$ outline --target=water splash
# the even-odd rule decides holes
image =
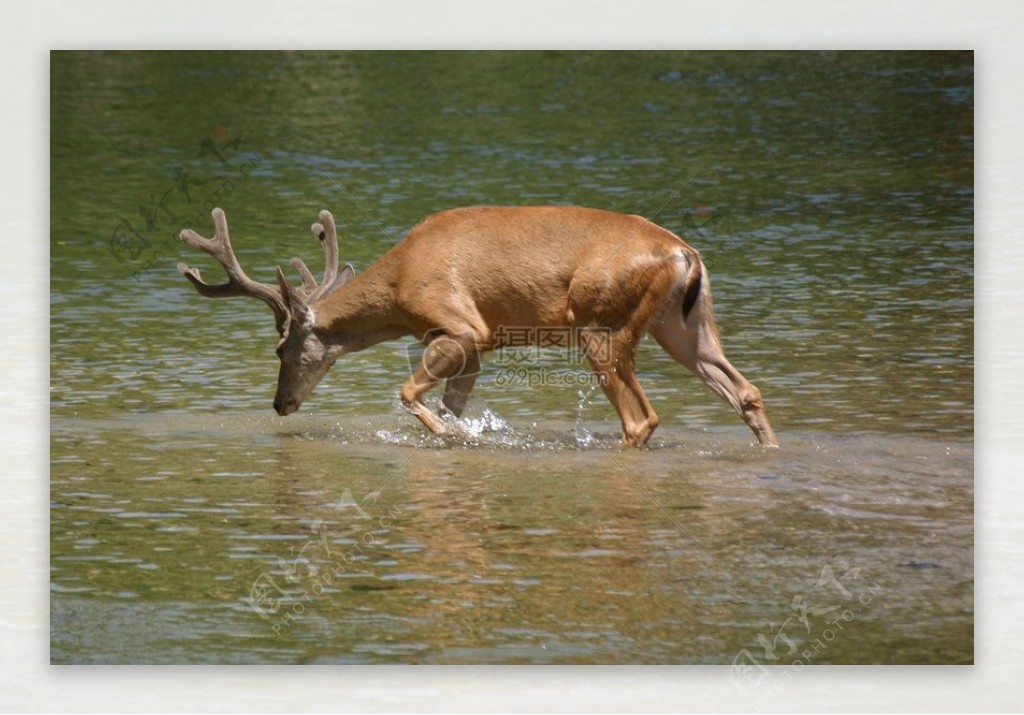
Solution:
[[[577,405],[576,416],[574,426],[574,434],[577,447],[582,449],[592,446],[595,441],[595,437],[592,431],[585,427],[584,422],[584,410],[590,401],[594,391],[594,386],[592,385],[585,390],[582,389],[577,392]]]
[[[459,418],[451,420],[450,425],[454,428],[453,431],[460,432],[471,438],[478,438],[489,432],[503,433],[510,436],[514,435],[514,430],[509,423],[489,408],[484,408],[479,417],[475,418]]]
[[[415,447],[427,447],[464,446],[531,447],[528,441],[516,434],[511,424],[490,408],[483,408],[470,416],[456,417],[446,412],[442,412],[442,417],[447,433],[440,435],[431,433],[425,430],[417,420],[410,420],[406,428],[394,429],[380,429],[373,432],[376,438],[388,444]]]
[[[443,434],[430,433],[414,416],[406,415],[401,416],[401,425],[371,424],[368,431],[365,424],[351,426],[345,431],[352,442],[375,442],[416,449],[477,448],[532,452],[547,451],[574,451],[600,449],[621,449],[621,441],[616,424],[613,430],[610,423],[601,424],[601,431],[596,432],[585,425],[584,412],[594,398],[594,388],[578,391],[576,416],[573,422],[534,421],[519,430],[492,408],[471,402],[465,415],[457,418],[436,406],[437,413],[441,415],[447,431]],[[387,420],[392,421],[395,415],[389,415]]]

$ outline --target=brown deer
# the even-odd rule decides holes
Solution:
[[[420,401],[426,392],[445,379],[442,409],[459,418],[475,382],[483,352],[508,346],[508,326],[570,328],[621,420],[624,443],[634,446],[644,445],[660,422],[635,375],[635,350],[640,339],[649,332],[665,350],[732,406],[764,446],[778,446],[758,391],[724,356],[713,319],[709,277],[697,251],[672,233],[639,216],[577,207],[475,207],[446,210],[428,217],[358,277],[350,264],[338,269],[338,239],[333,215],[324,209],[311,231],[323,244],[327,265],[319,284],[300,258],[291,260],[303,283],[293,287],[278,266],[277,285],[254,282],[243,272],[232,249],[224,211],[214,208],[215,239],[207,240],[188,228],[180,233],[183,242],[218,259],[230,280],[220,285],[205,284],[197,270],[178,263],[178,269],[204,297],[246,296],[261,299],[273,309],[280,338],[276,351],[281,363],[274,408],[281,416],[295,412],[333,364],[344,353],[360,350],[387,340],[413,334],[426,348],[400,393],[402,404],[434,433],[445,433],[450,425]]]

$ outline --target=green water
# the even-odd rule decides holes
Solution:
[[[54,53],[51,58],[51,654],[54,663],[753,663],[736,687],[750,687],[761,663],[959,663],[973,660],[973,57],[966,53],[480,53]],[[650,341],[637,353],[641,380],[663,422],[645,451],[619,449],[617,416],[597,389],[572,383],[584,367],[547,354],[534,357],[529,374],[552,377],[544,388],[502,379],[501,366],[486,365],[456,439],[432,437],[398,406],[397,391],[409,372],[406,343],[387,343],[340,360],[299,413],[282,420],[271,409],[277,371],[271,313],[256,301],[211,301],[199,298],[173,267],[182,259],[217,277],[217,266],[173,240],[186,221],[211,236],[210,207],[226,209],[237,254],[253,276],[266,281],[295,254],[321,265],[307,227],[325,207],[338,218],[342,258],[363,270],[427,213],[462,204],[578,204],[647,215],[700,248],[712,274],[716,311],[727,355],[762,390],[783,450],[762,452],[738,417]]]

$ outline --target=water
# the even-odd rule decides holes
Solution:
[[[463,54],[57,53],[51,79],[51,659],[57,663],[793,663],[959,663],[973,660],[973,67],[970,53],[469,53]],[[343,259],[363,269],[430,211],[466,204],[573,203],[647,215],[699,247],[712,273],[718,321],[728,356],[763,392],[783,450],[763,452],[731,411],[650,341],[637,353],[641,380],[662,421],[647,450],[622,450],[615,413],[573,357],[547,352],[528,356],[528,382],[486,364],[465,417],[451,437],[432,436],[399,408],[396,392],[408,373],[409,348],[399,340],[342,359],[296,416],[280,419],[269,409],[277,373],[271,313],[255,301],[214,302],[199,298],[173,268],[182,259],[217,277],[218,268],[170,239],[187,219],[211,236],[208,207],[224,207],[241,262],[262,281],[294,254],[320,265],[307,227],[326,206],[338,217]]]

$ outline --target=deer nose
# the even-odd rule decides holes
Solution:
[[[276,397],[273,404],[275,411],[281,416],[286,416],[294,412],[298,409],[298,404],[294,398],[290,398],[286,400],[279,397]]]

